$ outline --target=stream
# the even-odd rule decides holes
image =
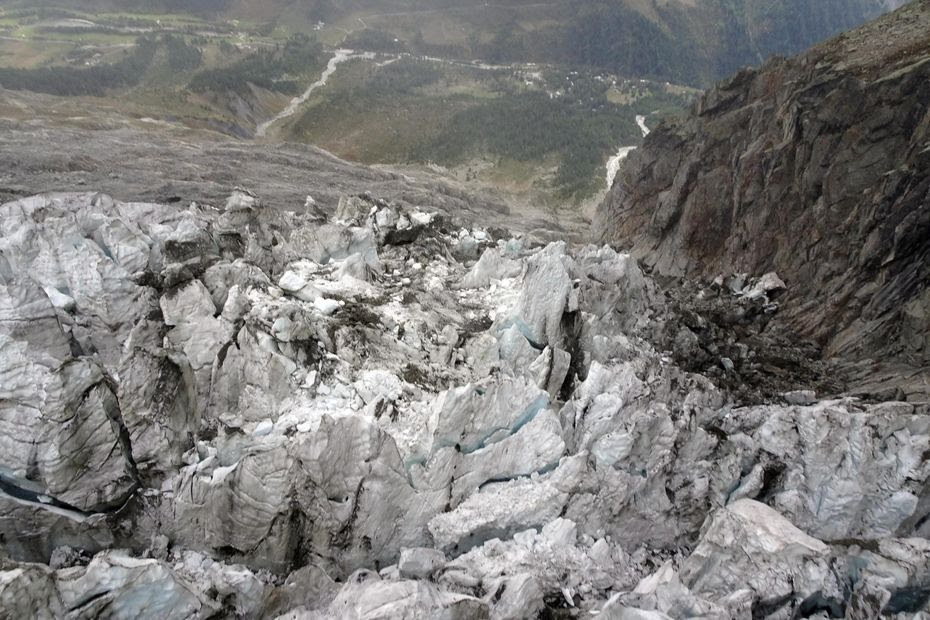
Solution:
[[[608,160],[606,168],[606,178],[608,191],[612,187],[613,183],[623,161],[628,157],[629,153],[636,149],[636,146],[625,146],[619,148],[616,154]],[[645,125],[645,116],[637,115],[635,118],[637,124],[641,131],[644,138],[650,133],[650,129]]]

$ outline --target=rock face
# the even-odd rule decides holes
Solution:
[[[0,607],[23,617],[70,617],[523,618],[535,614],[600,612],[610,617],[788,617],[823,612],[861,618],[928,611],[926,575],[930,556],[930,412],[907,402],[867,404],[850,397],[823,401],[810,392],[740,408],[705,376],[684,371],[651,345],[678,318],[633,258],[604,246],[571,247],[474,227],[437,213],[363,197],[348,197],[330,220],[268,208],[238,192],[224,207],[117,202],[102,194],[51,194],[0,205]],[[771,277],[756,284],[770,292]]]
[[[792,59],[775,59],[756,70],[745,70],[708,91],[685,120],[663,124],[649,135],[643,148],[632,153],[597,214],[595,229],[603,240],[627,248],[657,273],[712,279],[721,274],[777,272],[787,286],[780,315],[795,332],[822,345],[827,356],[894,358],[920,367],[930,362],[930,259],[930,1],[918,0],[887,16]]]

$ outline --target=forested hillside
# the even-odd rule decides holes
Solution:
[[[460,0],[299,0],[72,0],[68,2],[46,2],[51,6],[71,5],[84,9],[101,8],[152,13],[181,11],[222,19],[249,19],[272,28],[294,31],[320,24],[340,39],[381,48],[397,40],[413,52],[499,62],[541,62],[592,66],[621,75],[653,78],[703,87],[745,65],[756,65],[772,54],[788,55],[857,25],[903,3],[899,0],[706,0],[556,0],[548,3],[529,0]],[[362,29],[376,32],[359,39],[357,33]]]

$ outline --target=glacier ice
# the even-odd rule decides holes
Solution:
[[[344,200],[332,221],[267,208],[255,197],[238,191],[220,211],[199,205],[122,203],[100,194],[48,194],[0,205],[0,600],[4,609],[31,617],[94,616],[216,617],[355,618],[409,617],[518,618],[546,611],[620,618],[771,617],[843,612],[849,619],[925,612],[930,500],[930,414],[910,402],[869,403],[843,395],[821,399],[806,390],[760,404],[736,403],[724,387],[676,365],[658,343],[678,320],[661,289],[630,257],[611,248],[540,242],[464,225],[443,215],[355,198]],[[771,273],[753,281],[744,297],[772,295],[785,284]]]

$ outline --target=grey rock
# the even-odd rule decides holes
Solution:
[[[822,345],[826,357],[890,360],[925,369],[930,351],[925,345],[926,319],[919,330],[914,318],[926,316],[930,263],[925,260],[930,220],[926,210],[930,164],[927,147],[930,58],[927,49],[930,15],[926,2],[917,2],[791,59],[772,58],[759,69],[745,69],[706,92],[686,119],[659,125],[630,156],[598,211],[592,228],[596,238],[627,248],[658,274],[712,279],[719,273],[747,272],[756,275],[775,271],[791,285],[783,294],[777,320],[799,336]],[[738,276],[727,283],[733,292],[742,292],[746,283]],[[748,296],[764,292],[750,285]],[[926,373],[916,383],[926,385]]]

